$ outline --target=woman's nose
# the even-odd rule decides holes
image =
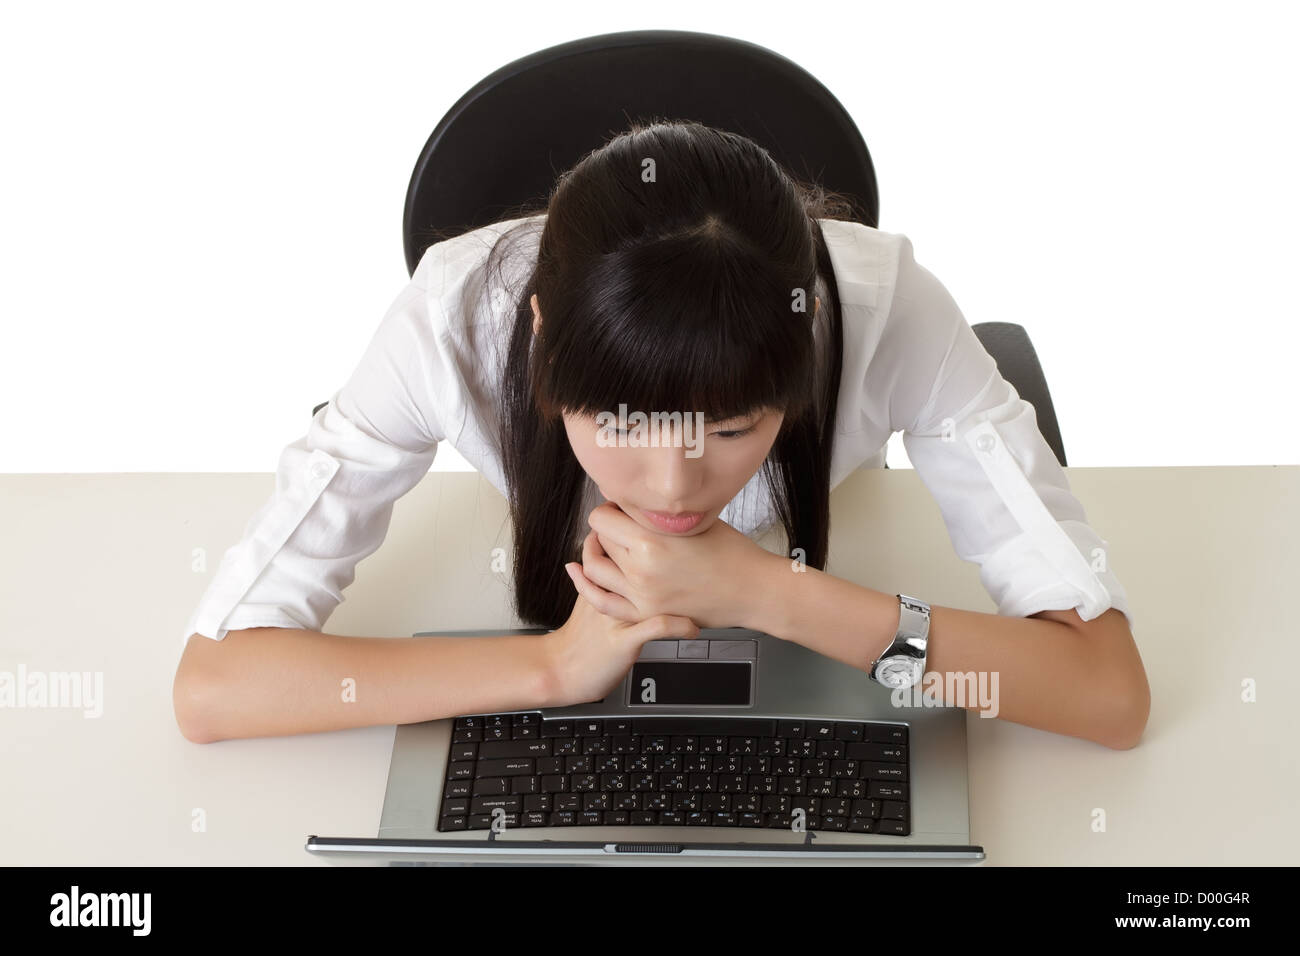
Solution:
[[[674,510],[687,509],[697,500],[703,477],[703,461],[701,457],[688,457],[688,447],[678,447],[646,448],[650,464],[646,480],[647,487],[657,503],[650,510]]]

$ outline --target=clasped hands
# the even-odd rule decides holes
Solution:
[[[612,502],[606,501],[589,513],[590,532],[584,540],[582,561],[564,565],[581,595],[599,612],[631,624],[661,614],[689,617],[701,628],[748,627],[753,616],[754,582],[766,559],[776,557],[739,531],[717,518],[703,533],[688,536],[663,534],[643,527]]]

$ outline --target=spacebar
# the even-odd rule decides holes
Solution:
[[[776,719],[692,717],[640,717],[632,719],[631,734],[636,735],[646,734],[758,736],[776,737]]]

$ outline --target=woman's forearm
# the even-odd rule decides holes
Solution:
[[[366,726],[410,723],[461,715],[537,708],[549,705],[554,686],[539,634],[471,637],[397,638],[348,637],[296,629],[265,627],[231,631],[219,643],[199,634],[192,636],[177,671],[172,693],[178,723],[187,739],[204,743],[223,739],[287,735]]]
[[[979,685],[995,692],[996,717],[1059,734],[1079,737],[1119,749],[1133,746],[1141,730],[1132,718],[1137,709],[1126,701],[1127,692],[1114,667],[1087,637],[1068,624],[1040,618],[1017,618],[932,605],[925,678],[926,696],[972,710],[991,709],[978,692]],[[773,561],[762,563],[751,628],[800,644],[865,671],[891,643],[899,622],[898,597],[869,589],[812,568],[796,573],[790,560],[772,554]],[[961,683],[964,695],[948,694],[959,686],[948,675],[971,675]]]

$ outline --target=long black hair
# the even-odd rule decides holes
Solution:
[[[762,469],[789,548],[799,546],[808,565],[824,569],[829,535],[829,475],[843,348],[839,295],[819,219],[857,219],[852,199],[793,178],[760,146],[743,136],[690,121],[658,120],[634,124],[560,175],[545,204],[514,208],[521,221],[499,236],[487,257],[482,283],[522,234],[541,228],[534,265],[523,288],[509,291],[515,314],[496,373],[502,376],[494,434],[507,486],[513,533],[514,600],[517,616],[530,625],[558,628],[570,617],[576,595],[563,564],[579,560],[587,528],[582,506],[587,477],[573,453],[560,412],[592,414],[619,409],[700,411],[711,419],[729,419],[764,409],[784,410],[782,425]],[[542,320],[540,332],[534,336],[531,297],[536,293]],[[466,295],[486,287],[470,283]]]

